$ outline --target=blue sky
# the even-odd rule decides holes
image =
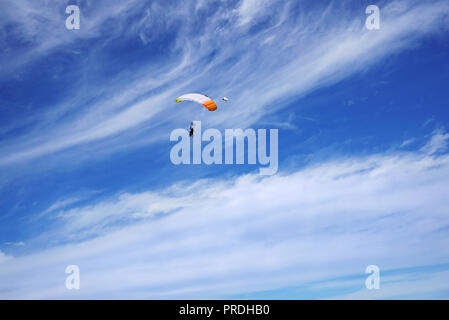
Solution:
[[[447,1],[286,1],[252,0],[228,1],[86,1],[19,1],[0,1],[0,298],[167,298],[380,299],[398,298],[447,299],[449,295],[449,158],[448,150],[449,8]],[[192,120],[201,120],[204,128],[262,128],[279,130],[279,170],[275,176],[259,176],[259,165],[173,165],[170,161],[170,131],[188,126]],[[212,113],[190,103],[176,104],[173,99],[187,92],[203,92],[219,101],[224,96],[231,98]],[[79,6],[81,13],[80,30],[65,29],[65,7],[71,3]],[[381,290],[365,289],[365,267],[375,264],[381,269]],[[81,271],[81,290],[65,289],[65,267],[78,264]],[[365,29],[365,8],[371,4],[380,6],[380,30]]]

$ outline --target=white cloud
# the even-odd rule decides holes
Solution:
[[[420,150],[428,154],[433,154],[440,151],[445,151],[447,148],[449,137],[449,133],[446,133],[442,130],[437,130],[433,135],[428,143],[425,144]]]
[[[367,265],[376,264],[383,270],[445,263],[449,254],[448,241],[449,211],[449,155],[430,157],[420,153],[402,153],[335,160],[305,168],[296,172],[263,178],[257,175],[244,175],[229,181],[204,181],[185,189],[179,185],[163,191],[121,195],[94,205],[75,208],[62,218],[64,222],[57,233],[48,235],[48,241],[70,239],[86,231],[98,235],[92,239],[55,247],[6,261],[0,269],[0,297],[6,298],[180,298],[223,297],[239,293],[267,290],[356,274],[363,274]],[[81,290],[76,293],[69,292],[64,288],[65,267],[71,264],[80,265],[82,280]],[[124,224],[111,230],[103,222],[108,220],[118,222],[131,220],[133,224]],[[386,285],[382,292],[386,297],[393,294]],[[154,218],[156,212],[172,213]],[[425,288],[430,290],[435,281],[431,280]],[[414,293],[419,298],[421,291],[416,287]]]
[[[79,202],[81,200],[78,198],[67,198],[69,199],[60,200],[53,204],[44,211],[44,214],[52,212],[66,207],[72,204]]]
[[[151,218],[158,214],[168,214],[180,209],[184,209],[192,207],[205,200],[217,197],[213,191],[218,192],[219,183],[210,187],[211,181],[201,181],[189,186],[185,184],[176,185],[159,193],[149,192],[145,192],[138,194],[123,193],[111,199],[96,204],[83,207],[78,207],[68,210],[58,212],[57,217],[64,222],[63,233],[68,234],[80,233],[84,229],[83,236],[93,235],[97,232],[101,233],[103,228],[113,225],[118,222],[129,222],[146,218]],[[207,189],[210,191],[206,193],[198,192],[203,189]]]
[[[5,255],[1,250],[0,252],[0,264],[1,264],[11,259],[13,257]]]
[[[412,138],[408,139],[402,142],[400,146],[400,148],[406,147],[413,143],[414,141],[415,143],[416,138]]]
[[[10,37],[14,37],[15,41],[27,44],[26,50],[14,50],[13,46],[5,48],[3,58],[9,62],[0,71],[0,77],[8,76],[8,73],[17,76],[27,64],[32,63],[62,47],[69,46],[78,41],[102,36],[101,29],[103,24],[109,19],[113,19],[136,7],[139,2],[135,0],[125,0],[118,3],[112,3],[105,1],[96,1],[95,6],[87,2],[80,4],[81,18],[81,28],[75,32],[68,31],[65,26],[65,20],[68,16],[65,12],[67,4],[63,2],[57,3],[44,0],[21,0],[17,1],[0,3],[0,27],[11,32]]]
[[[240,4],[237,9],[238,14],[239,18],[239,25],[244,25],[251,22],[258,14],[266,12],[265,10],[267,5],[271,2],[267,0],[242,0]]]
[[[10,246],[14,246],[21,247],[25,246],[25,243],[22,241],[18,241],[20,242],[6,242],[5,244]]]

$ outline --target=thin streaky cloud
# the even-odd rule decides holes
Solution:
[[[174,67],[166,80],[167,87],[136,102],[126,97],[136,98],[152,90],[156,84],[151,84],[152,72],[148,72],[128,86],[118,83],[111,87],[111,91],[119,92],[116,97],[108,97],[89,107],[89,111],[75,116],[75,122],[62,122],[48,132],[44,131],[30,137],[18,137],[12,145],[5,144],[0,152],[3,156],[0,164],[6,165],[57,152],[75,146],[86,144],[116,136],[155,118],[168,119],[170,124],[177,125],[178,120],[171,115],[173,97],[190,88],[202,88],[214,96],[225,94],[232,96],[234,105],[245,104],[245,108],[229,110],[225,109],[218,115],[210,115],[211,126],[222,126],[228,123],[238,126],[245,127],[283,107],[291,99],[343,79],[357,72],[365,70],[393,54],[413,46],[423,36],[440,31],[444,24],[449,8],[447,2],[436,2],[431,5],[409,1],[400,1],[385,6],[381,31],[369,32],[363,28],[364,15],[351,17],[333,4],[325,11],[315,10],[308,16],[300,15],[299,23],[288,15],[273,16],[274,24],[251,35],[246,35],[234,18],[235,14],[239,15],[238,10],[217,10],[207,21],[208,27],[197,33],[192,33],[187,17],[189,4],[179,7],[163,7],[164,14],[170,14],[170,10],[181,12],[174,16],[180,24],[176,48],[171,54],[178,65]],[[210,44],[219,42],[212,62],[205,58],[212,53]],[[232,67],[225,66],[230,57],[239,57]],[[208,79],[214,77],[214,86],[223,88],[219,92],[210,86]],[[292,4],[288,2],[276,4],[282,8],[289,8]],[[102,119],[93,125],[93,119],[97,119],[96,114],[103,114]],[[247,48],[258,46],[257,56]],[[177,49],[184,53],[182,57],[173,54]],[[237,38],[240,42],[238,47],[231,45]],[[324,23],[333,27],[324,29],[320,26]],[[197,75],[193,74],[187,70],[199,70]],[[264,65],[263,69],[257,68],[255,64]],[[271,39],[275,39],[276,46],[271,45]],[[220,28],[220,24],[226,24],[226,28]],[[128,145],[125,139],[123,147]],[[274,85],[283,82],[282,86]]]

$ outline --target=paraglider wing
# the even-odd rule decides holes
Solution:
[[[194,93],[189,93],[191,94],[186,94],[179,97],[176,100],[177,103],[184,101],[190,101],[195,102],[201,104],[205,107],[210,111],[214,111],[218,108],[217,107],[214,101],[208,97],[202,94]]]

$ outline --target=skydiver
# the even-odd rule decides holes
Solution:
[[[193,126],[194,126],[193,122],[192,122],[189,129],[189,136],[192,137],[194,133],[194,129]]]

